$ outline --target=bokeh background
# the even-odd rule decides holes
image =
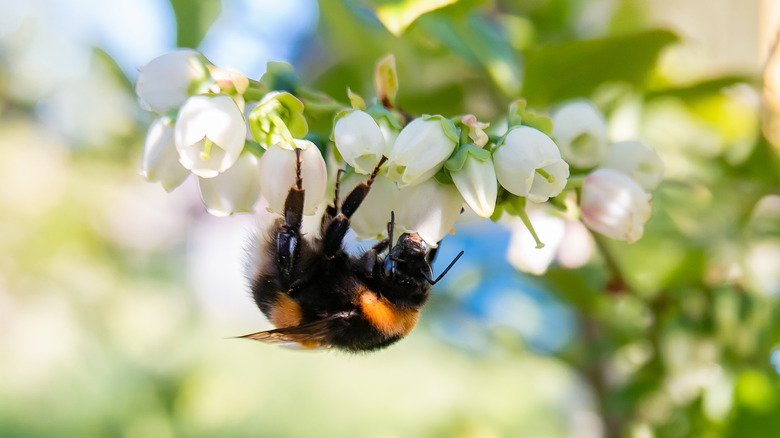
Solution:
[[[137,0],[1,1],[0,6],[0,437],[216,437],[689,437],[772,437],[780,431],[780,329],[777,301],[780,290],[780,174],[778,118],[780,74],[775,48],[780,5],[773,0],[419,0],[372,2],[365,0]],[[371,96],[373,64],[388,52],[396,55],[401,85],[399,101],[410,113],[475,114],[482,120],[497,121],[509,102],[521,96],[542,112],[568,97],[591,97],[608,116],[612,139],[644,138],[660,151],[668,176],[654,194],[653,213],[642,241],[632,245],[608,241],[582,268],[567,269],[565,254],[542,277],[519,273],[506,257],[521,239],[514,223],[464,218],[445,240],[438,263],[447,263],[460,248],[467,254],[436,289],[416,331],[400,344],[370,355],[296,351],[229,338],[269,327],[249,298],[243,272],[247,236],[269,219],[265,212],[217,219],[206,214],[192,179],[171,193],[137,175],[145,132],[153,117],[139,108],[133,89],[138,67],[174,47],[197,47],[216,65],[233,67],[257,80],[270,59],[291,62],[306,83],[344,99],[346,87]]]

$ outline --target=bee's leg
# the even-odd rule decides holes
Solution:
[[[346,197],[340,207],[335,207],[339,210],[335,215],[327,224],[323,232],[322,239],[324,252],[326,257],[331,258],[341,248],[343,239],[349,228],[349,219],[355,212],[367,195],[371,186],[377,175],[382,164],[386,161],[386,157],[383,157],[373,171],[366,182],[362,182],[355,187]]]
[[[284,211],[284,221],[278,228],[276,234],[276,244],[277,266],[286,286],[289,286],[292,272],[300,252],[299,247],[301,236],[301,228],[303,216],[304,198],[304,190],[302,186],[300,154],[300,149],[295,149],[296,153],[296,175],[295,186],[290,189],[285,202]]]

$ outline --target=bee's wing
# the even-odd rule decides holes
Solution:
[[[337,313],[324,318],[296,326],[280,328],[241,336],[238,338],[246,338],[271,343],[296,343],[298,347],[309,348],[326,348],[331,347],[325,341],[329,332],[331,322],[335,320],[346,318],[355,315],[355,311]]]

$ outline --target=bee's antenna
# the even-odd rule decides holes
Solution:
[[[431,280],[426,274],[425,276],[427,281],[432,285],[434,285],[440,281],[449,271],[464,253],[464,251],[460,251],[460,252],[452,261],[448,266],[435,280]]]

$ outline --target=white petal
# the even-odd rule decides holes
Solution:
[[[188,49],[183,49],[170,52],[157,57],[141,68],[136,85],[136,89],[141,105],[145,108],[160,113],[180,106],[187,100],[190,83],[204,74],[197,58],[201,56],[198,52]]]
[[[157,119],[150,127],[145,141],[141,172],[149,181],[160,181],[166,191],[171,191],[182,183],[190,173],[179,161],[179,157],[174,145],[173,136],[173,126],[163,121],[163,119]]]
[[[639,141],[625,141],[611,144],[602,163],[601,167],[615,169],[626,173],[639,183],[644,189],[650,191],[656,188],[662,179],[664,166],[659,156],[655,151]]]
[[[242,112],[231,98],[225,95],[211,96],[200,95],[189,98],[181,108],[175,126],[175,141],[176,147],[179,152],[182,165],[197,175],[206,178],[213,177],[229,168],[238,158],[243,148],[245,140],[245,124]],[[203,153],[210,141],[212,144],[209,153]]]
[[[457,143],[446,135],[442,126],[443,121],[439,119],[433,119],[425,120],[418,118],[409,123],[399,134],[395,141],[389,157],[388,175],[390,179],[399,183],[399,187],[417,184],[432,177],[449,157],[455,148]]]
[[[376,177],[371,187],[368,194],[350,220],[351,226],[359,239],[380,239],[387,235],[387,225],[390,220],[391,212],[396,209],[399,191],[395,183],[386,178],[382,173]],[[367,176],[352,174],[342,180],[340,186],[340,196],[343,201],[349,193],[359,182],[366,182]]]
[[[258,158],[251,153],[247,152],[242,154],[233,166],[226,171],[213,178],[199,178],[198,180],[201,197],[207,208],[208,212],[216,216],[225,216],[240,212],[252,212],[260,194],[260,179]]]
[[[564,159],[573,166],[584,168],[594,167],[600,163],[607,149],[607,132],[606,123],[600,111],[590,102],[583,100],[577,100],[563,105],[553,115],[553,135]]]
[[[497,179],[504,188],[515,195],[525,197],[534,202],[545,202],[549,197],[558,195],[565,186],[569,173],[568,165],[561,158],[557,147],[550,137],[538,130],[527,126],[519,126],[511,129],[507,134],[502,145],[495,150],[493,157]],[[535,169],[543,169],[553,177],[552,182],[541,176]]]
[[[293,149],[277,145],[270,146],[260,159],[261,190],[263,195],[269,203],[269,211],[284,214],[284,205],[289,191],[295,184],[296,174],[296,155]],[[327,174],[324,159],[315,144],[305,140],[296,140],[296,145],[301,151],[301,168],[302,186],[305,191],[304,200],[304,214],[310,215],[315,213],[317,207],[324,199],[327,182]]]
[[[458,171],[451,172],[451,176],[457,188],[465,201],[477,215],[487,218],[493,214],[495,207],[497,195],[497,185],[495,169],[492,160],[485,161],[481,161],[470,155],[466,161],[463,168]]]
[[[334,128],[334,140],[337,148],[346,162],[355,168],[356,172],[363,174],[370,174],[381,159],[385,146],[385,140],[378,124],[368,113],[360,110],[354,110],[338,119]]]
[[[438,243],[453,227],[462,209],[463,199],[455,186],[438,183],[435,179],[429,179],[419,184],[401,189],[398,196],[399,201],[396,213],[396,228],[403,232],[418,232],[429,246],[436,247]]]

